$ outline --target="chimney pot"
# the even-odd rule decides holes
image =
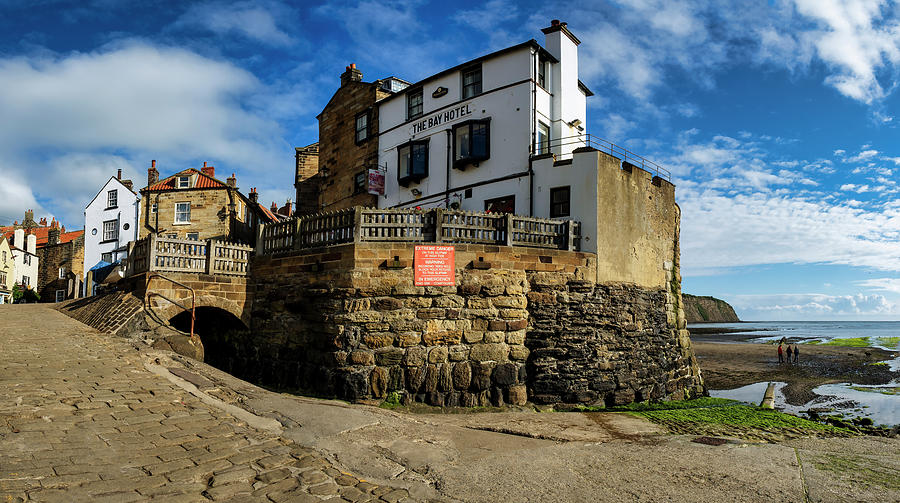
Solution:
[[[232,173],[231,177],[227,178],[226,181],[227,185],[231,188],[235,188],[236,186],[236,180],[235,175],[236,174]]]
[[[120,169],[118,169],[117,174],[117,179],[121,180],[122,174],[122,170]]]
[[[156,160],[152,160],[151,163],[151,167],[155,168],[156,166]]]

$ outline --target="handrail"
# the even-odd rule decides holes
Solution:
[[[190,310],[191,312],[191,324],[190,335],[192,339],[194,334],[195,314],[196,294],[193,288],[158,273],[150,273],[147,278],[147,289],[149,290],[150,281],[155,277],[160,278],[187,289],[191,292],[192,298],[192,302]],[[183,309],[187,310],[187,307],[176,301],[156,292],[150,292],[150,295],[158,296]]]
[[[548,153],[553,153],[556,160],[569,158],[574,154],[568,153],[554,152],[554,147],[574,146],[579,147],[591,147],[609,154],[664,179],[671,182],[671,173],[660,165],[609,141],[588,133],[554,139],[547,142]]]

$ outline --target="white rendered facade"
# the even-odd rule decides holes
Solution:
[[[385,195],[379,198],[379,207],[453,207],[473,211],[511,211],[521,215],[596,220],[596,188],[596,174],[575,172],[554,167],[553,159],[571,157],[572,150],[583,145],[583,126],[586,122],[586,98],[592,93],[578,80],[577,39],[564,24],[555,23],[545,31],[546,39],[544,48],[534,40],[502,50],[432,76],[379,102],[379,165],[386,169]],[[551,214],[550,193],[558,185],[571,187],[568,214]],[[420,169],[425,150],[427,154],[426,173]],[[581,187],[594,193],[577,195]],[[481,86],[471,86],[477,78]],[[421,94],[421,114],[417,95]]]
[[[32,234],[27,234],[21,229],[17,229],[14,233],[12,245],[12,255],[14,259],[14,280],[15,284],[20,284],[33,289],[37,289],[38,273],[39,269],[38,264],[38,257],[36,254],[36,236]]]
[[[85,220],[84,282],[87,295],[94,295],[94,283],[89,279],[90,269],[102,261],[113,262],[127,257],[127,243],[137,239],[140,205],[140,196],[127,187],[118,177],[112,176],[84,210]]]

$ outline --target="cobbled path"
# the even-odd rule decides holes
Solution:
[[[211,406],[143,367],[147,356],[122,340],[103,335],[45,306],[37,305],[0,306],[0,502],[38,501],[71,502],[128,502],[149,500],[171,502],[224,501],[245,502],[301,502],[325,500],[402,502],[411,501],[406,490],[372,484],[336,469],[324,456],[270,433],[257,430]]]

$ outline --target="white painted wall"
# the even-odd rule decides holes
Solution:
[[[114,250],[124,247],[129,242],[137,239],[140,206],[139,201],[139,195],[131,191],[117,177],[111,177],[85,209],[85,244],[84,269],[86,290],[93,292],[93,285],[89,285],[86,280],[88,271],[100,261],[103,253],[113,253],[113,262],[127,257],[127,251],[114,252]],[[103,242],[103,221],[116,220],[119,232],[118,240]],[[107,208],[107,192],[116,189],[118,198],[116,208]]]
[[[24,230],[18,228],[14,233],[12,254],[14,258],[14,281],[18,284],[25,284],[35,289],[37,288],[38,276],[38,257],[36,254],[36,237],[30,233],[26,238]],[[27,282],[22,281],[26,276],[29,281]]]
[[[581,251],[596,253],[597,247],[596,240],[598,211],[597,210],[598,192],[598,152],[590,152],[578,153],[572,156],[572,163],[555,166],[552,158],[546,158],[534,162],[533,166],[535,173],[535,217],[550,218],[550,199],[551,189],[566,186],[570,186],[570,216],[561,218],[577,220],[582,223],[581,232],[582,236]]]
[[[551,140],[580,133],[565,123],[577,119],[586,124],[586,104],[584,94],[578,89],[577,46],[561,32],[547,34],[547,44],[556,44],[555,50],[547,50],[557,58],[569,58],[549,65],[547,90],[536,85],[538,53],[533,45],[525,45],[482,61],[482,94],[462,102],[462,71],[455,71],[413,84],[409,89],[421,88],[423,92],[423,115],[411,121],[407,120],[407,92],[383,100],[379,105],[379,165],[386,168],[385,196],[379,198],[378,207],[443,207],[448,203],[459,202],[464,210],[483,211],[486,199],[515,195],[516,213],[526,215],[531,213],[531,190],[528,176],[477,185],[510,175],[527,172],[539,121],[551,126]],[[463,170],[452,168],[452,149],[448,152],[452,126],[466,120],[490,118],[490,158]],[[398,181],[398,146],[413,140],[429,140],[429,170],[427,178],[403,188]],[[446,121],[442,119],[446,112],[463,109],[466,113]],[[553,148],[554,153],[569,153],[580,144]],[[434,99],[431,94],[439,87],[448,88],[448,94]],[[429,125],[429,120],[442,115],[441,124]],[[471,197],[466,198],[464,187],[471,185]],[[439,196],[449,188],[452,192],[447,196]],[[541,198],[535,194],[535,204]],[[414,189],[422,194],[416,197]]]

